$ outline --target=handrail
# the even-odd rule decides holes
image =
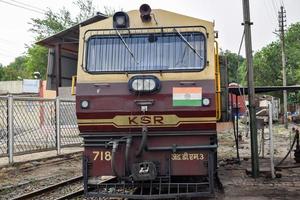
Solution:
[[[221,93],[220,76],[220,67],[219,54],[218,43],[217,41],[213,41],[215,42],[215,80],[216,96],[215,95],[216,103],[216,119],[217,121],[221,119]]]
[[[77,80],[77,76],[75,75],[76,76],[72,76],[72,84],[71,91],[71,95],[75,95],[76,93],[75,88]]]

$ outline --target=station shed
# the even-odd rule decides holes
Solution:
[[[79,42],[79,29],[84,26],[103,20],[107,18],[107,16],[99,12],[98,11],[96,15],[82,22],[60,32],[56,34],[37,42],[36,44],[43,46],[49,49],[48,53],[47,76],[47,82],[46,89],[56,91],[56,96],[60,96],[64,97],[72,95],[71,94],[72,77],[77,75],[78,46]]]
[[[247,101],[248,89],[249,88],[236,85],[230,85],[228,88],[229,98],[230,100],[231,116],[235,115],[238,116],[240,115],[240,111],[241,109],[240,105],[244,103],[244,105],[245,110],[248,105],[247,106],[245,102],[245,98]],[[295,92],[300,91],[300,85],[294,85],[290,86],[258,86],[254,88],[255,90],[255,94],[265,94],[271,92],[283,92],[281,91],[286,90],[289,92]],[[259,107],[259,104],[255,105]]]

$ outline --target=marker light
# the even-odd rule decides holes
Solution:
[[[202,102],[203,106],[208,106],[210,104],[210,100],[208,98],[204,98]]]
[[[129,90],[138,93],[151,93],[158,90],[160,87],[160,83],[158,79],[154,76],[135,76],[130,79],[128,85],[129,83]]]
[[[84,100],[82,102],[81,100],[80,106],[81,104],[81,108],[86,109],[89,107],[89,101],[85,100]]]

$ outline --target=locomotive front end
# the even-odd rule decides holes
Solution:
[[[79,55],[76,95],[78,125],[84,141],[84,151],[83,166],[85,194],[89,196],[106,197],[116,197],[138,199],[155,199],[206,196],[214,195],[214,179],[216,171],[216,152],[217,146],[216,123],[216,100],[214,34],[213,23],[162,10],[153,10],[145,4],[138,10],[127,12],[118,12],[112,17],[81,28],[80,33]],[[104,176],[110,179],[104,182]]]

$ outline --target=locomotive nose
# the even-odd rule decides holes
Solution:
[[[128,82],[128,87],[130,92],[139,97],[143,96],[145,97],[148,95],[153,94],[160,91],[161,85],[161,84],[158,78],[154,76],[150,75],[136,75],[131,78]],[[144,113],[148,111],[148,107],[154,104],[154,100],[152,99],[137,99],[133,101],[135,102],[135,104],[139,106],[142,112]]]

